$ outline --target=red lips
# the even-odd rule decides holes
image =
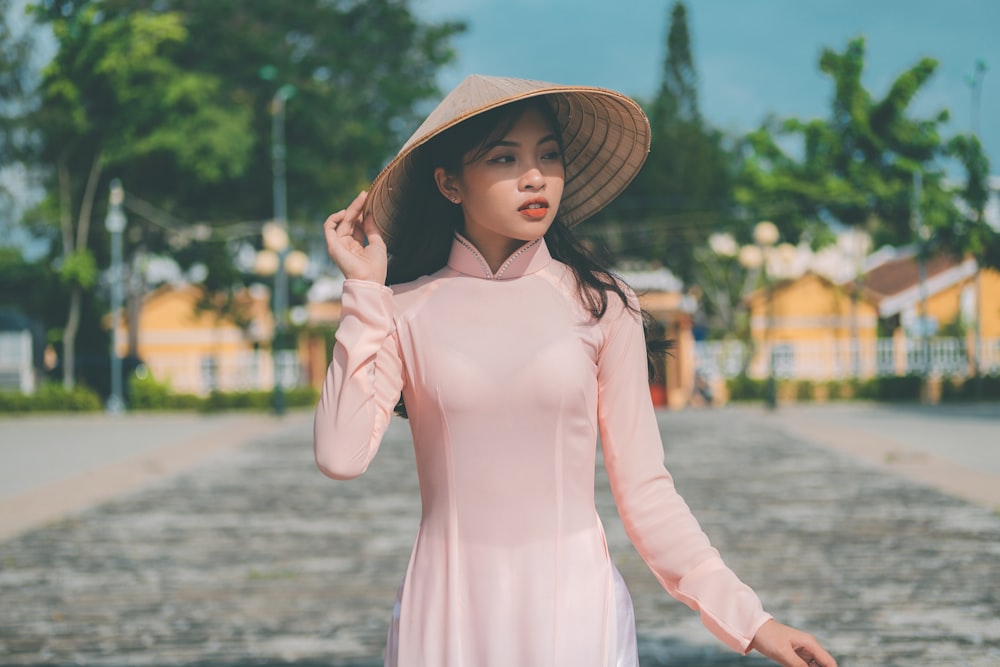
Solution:
[[[534,219],[539,219],[543,218],[547,215],[549,207],[548,201],[544,198],[538,197],[525,201],[518,210],[524,216]]]

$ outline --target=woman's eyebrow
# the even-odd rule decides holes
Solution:
[[[501,146],[508,147],[518,147],[522,144],[518,142],[502,139],[491,144],[491,147]],[[545,143],[553,141],[558,142],[558,140],[555,134],[550,134],[541,138],[537,143],[537,145],[541,145]]]

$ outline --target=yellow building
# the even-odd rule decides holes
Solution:
[[[926,325],[929,334],[954,333],[960,329],[969,328],[978,319],[981,323],[981,334],[988,338],[1000,337],[1000,273],[990,269],[979,271],[975,260],[969,258],[961,261],[949,256],[932,257],[926,264],[924,278],[922,283],[920,264],[912,255],[887,261],[869,271],[863,281],[864,286],[875,294],[879,305],[879,314],[891,333],[901,328],[905,334],[918,335],[925,332],[920,328]]]
[[[872,355],[863,353],[878,337],[878,311],[874,295],[864,288],[858,290],[857,298],[853,298],[851,286],[838,285],[817,273],[807,272],[799,278],[777,282],[748,296],[746,302],[750,315],[751,340],[755,351],[747,373],[754,377],[765,377],[769,372],[773,355],[777,375],[816,378],[838,377],[851,374],[872,374],[876,361]]]
[[[269,290],[258,285],[237,295],[236,302],[245,320],[241,324],[231,317],[224,317],[213,311],[200,311],[196,307],[203,291],[197,286],[172,287],[164,286],[150,293],[145,299],[139,316],[138,335],[138,356],[158,381],[169,381],[174,391],[204,395],[213,390],[225,391],[273,388],[274,377],[270,346],[273,330],[273,321],[269,305]],[[122,322],[115,336],[117,354],[125,356],[128,337],[127,323]]]
[[[921,273],[920,264],[912,254],[890,259],[870,269],[858,283],[856,298],[852,298],[855,287],[853,282],[837,284],[812,272],[757,291],[747,297],[754,354],[747,371],[753,377],[766,377],[773,366],[776,376],[803,379],[827,379],[915,372],[914,348],[924,335],[935,337],[933,354],[940,374],[964,374],[970,371],[976,321],[981,322],[982,366],[987,372],[1000,368],[1000,273],[993,270],[979,270],[975,260],[940,256],[930,259]]]

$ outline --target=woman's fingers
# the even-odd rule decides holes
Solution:
[[[375,223],[373,214],[369,211],[363,220],[363,232],[369,244],[375,243],[384,246],[384,241],[382,238],[380,231]]]
[[[364,208],[368,193],[362,191],[351,203],[348,207],[329,216],[323,225],[329,255],[346,277],[363,279],[383,283],[385,279],[387,260],[385,245],[370,213],[365,215]]]
[[[751,647],[784,667],[837,667],[836,661],[820,644],[813,636],[771,619],[761,627],[751,643]]]
[[[345,216],[343,222],[338,227],[338,236],[344,236],[351,235],[360,243],[364,240],[359,238],[361,217],[365,201],[367,197],[367,193],[362,190],[345,210]]]
[[[797,655],[807,663],[808,667],[837,667],[837,661],[817,642],[813,641],[810,645],[796,650]]]

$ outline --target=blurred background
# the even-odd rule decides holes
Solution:
[[[0,0],[0,664],[380,666],[387,625],[421,512],[408,426],[394,419],[371,468],[358,483],[333,484],[314,469],[311,416],[339,320],[342,278],[326,257],[320,224],[367,186],[441,96],[471,72],[613,88],[639,99],[652,122],[652,149],[643,171],[613,205],[577,229],[637,290],[675,349],[650,385],[671,471],[707,534],[777,617],[821,636],[843,665],[1000,665],[1000,177],[1000,3],[993,0],[754,0],[554,0]],[[766,665],[722,650],[686,607],[668,598],[631,547],[618,519],[602,465],[597,467],[596,495],[612,554],[633,592],[642,665]]]
[[[650,389],[657,404],[674,408],[732,400],[791,401],[861,398],[935,401],[1000,398],[1000,126],[999,4],[986,0],[834,3],[642,0],[631,3],[412,0],[256,2],[0,0],[0,405],[5,411],[255,407],[277,411],[313,403],[328,362],[342,280],[326,257],[320,223],[367,185],[441,95],[470,72],[615,88],[640,100],[652,121],[652,149],[645,169],[615,203],[579,230],[637,290],[678,349]]]

